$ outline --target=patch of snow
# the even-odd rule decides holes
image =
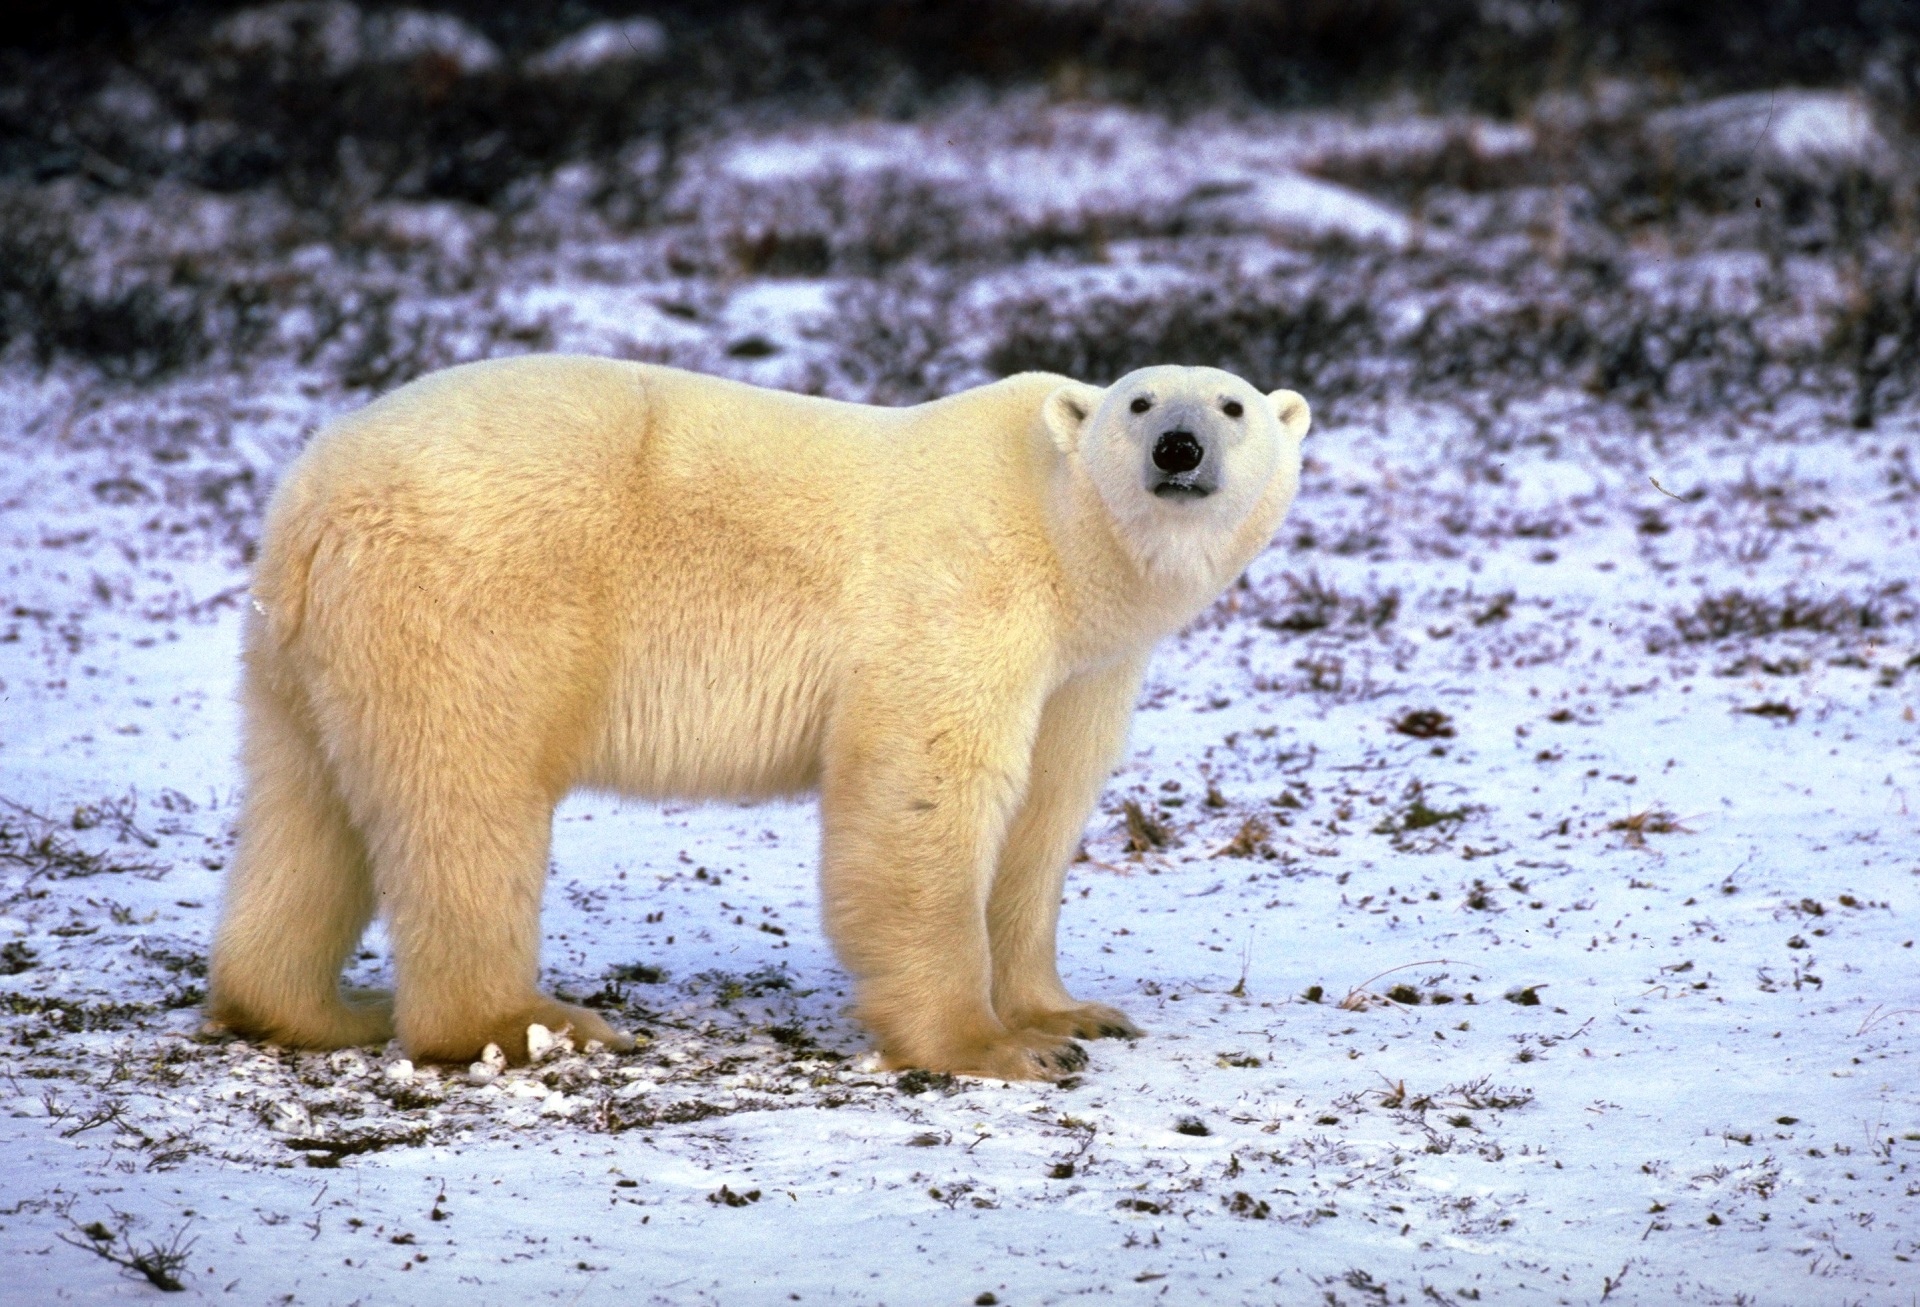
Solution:
[[[1871,107],[1858,92],[1779,89],[1730,96],[1663,111],[1648,118],[1648,133],[1674,150],[1674,164],[1684,172],[1755,168],[1815,177],[1839,168],[1880,173],[1893,161],[1893,148],[1875,122]]]
[[[251,56],[271,55],[282,59],[301,58],[315,61],[328,76],[344,74],[360,62],[364,56],[363,17],[358,7],[344,0],[281,0],[281,2],[239,10],[217,24],[209,35],[214,48]]]
[[[623,20],[608,20],[591,24],[561,40],[527,61],[525,67],[529,72],[542,76],[578,75],[613,65],[656,62],[667,54],[669,41],[665,28],[656,21],[642,16]]]
[[[425,202],[383,201],[366,206],[354,216],[355,233],[395,248],[432,248],[454,262],[471,259],[475,245],[493,231],[498,221],[491,215],[470,205],[444,201]]]
[[[467,76],[491,71],[502,64],[498,49],[482,34],[453,15],[414,9],[400,9],[368,16],[364,26],[366,59],[376,63],[403,63],[426,57],[444,63]]]
[[[861,124],[856,130],[796,130],[729,141],[714,162],[719,176],[763,189],[831,175],[848,179],[891,172],[934,187],[964,187],[990,198],[1028,223],[1111,214],[1133,217],[1158,208],[1234,230],[1264,231],[1287,240],[1314,242],[1334,239],[1403,249],[1413,237],[1411,221],[1385,204],[1298,170],[1324,160],[1335,147],[1401,145],[1399,136],[1371,142],[1356,125],[1318,115],[1228,123],[1210,120],[1177,130],[1119,109],[1038,109],[1042,125],[1014,142],[984,140],[964,116],[921,124]],[[1495,154],[1531,149],[1531,132],[1488,123],[1467,128],[1437,120],[1417,144],[1428,149],[1464,130]],[[697,166],[682,187],[690,193],[709,183]]]
[[[367,15],[346,0],[283,0],[279,3],[239,10],[216,25],[209,36],[216,49],[243,56],[316,62],[327,75],[339,76],[364,63],[401,63],[425,57],[442,61],[463,75],[484,73],[500,66],[500,52],[486,37],[453,15],[416,9],[399,9]]]
[[[260,500],[315,425],[366,397],[292,358],[128,388],[63,365],[0,371],[0,1037],[7,1041],[0,1210],[10,1297],[29,1303],[147,1295],[92,1250],[95,1220],[137,1248],[196,1236],[188,1288],[224,1300],[680,1301],[1149,1298],[1177,1301],[1903,1301],[1919,1249],[1920,1027],[1910,1009],[1920,873],[1919,681],[1911,402],[1857,433],[1819,392],[1701,415],[1611,404],[1573,386],[1327,404],[1293,515],[1239,587],[1156,655],[1128,747],[1069,873],[1059,932],[1068,986],[1133,1013],[1148,1037],[1094,1042],[1077,1083],[1012,1085],[884,1073],[847,1011],[851,988],[817,924],[818,819],[811,804],[643,806],[580,793],[555,812],[543,984],[606,1005],[643,1042],[623,1054],[539,1036],[540,1062],[510,1069],[497,1047],[462,1072],[411,1065],[398,1046],[322,1054],[265,1048],[199,1028],[206,955],[237,819],[237,651]],[[727,137],[688,158],[692,209],[851,171],[955,181],[954,210],[1128,221],[1127,236],[953,272],[958,322],[1020,294],[1063,305],[1312,266],[1293,240],[1186,238],[1181,204],[1207,183],[1255,188],[1367,150],[1447,150],[1455,128],[1290,118],[1188,122],[1039,106],[1013,127],[956,113],[946,122],[771,134],[748,147],[798,143],[806,168],[726,177]],[[477,326],[457,347],[477,354],[551,342],[744,372],[839,365],[826,321],[855,277],[764,276],[672,255],[678,238],[593,227],[592,175],[551,187],[579,225],[549,246],[503,251],[473,289],[401,291]],[[1728,306],[1765,270],[1747,250],[1636,261],[1632,289]],[[1847,289],[1832,259],[1786,257],[1811,342]],[[269,208],[179,206],[183,242],[274,230]],[[347,965],[349,985],[391,984],[387,941],[377,928]],[[395,262],[442,247],[433,209],[408,209],[426,243],[380,236]],[[108,250],[143,240],[139,206],[110,204]],[[1136,848],[1128,801],[1165,829],[1163,847]],[[350,260],[314,245],[299,260],[319,280]],[[1380,311],[1415,331],[1424,309],[1413,295]],[[1486,283],[1496,310],[1527,289]]]
[[[1263,231],[1280,238],[1310,243],[1337,239],[1364,245],[1378,245],[1395,250],[1405,249],[1414,239],[1413,224],[1404,216],[1385,205],[1342,186],[1297,174],[1283,174],[1234,183],[1211,183],[1185,208],[1202,223],[1223,225],[1233,230]]]

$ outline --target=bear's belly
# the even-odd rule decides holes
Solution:
[[[616,680],[594,747],[577,781],[583,785],[651,799],[761,799],[807,792],[817,787],[828,700],[828,678],[822,661],[790,648],[786,657],[766,657],[767,651],[734,650],[736,658],[715,657],[712,646],[703,653],[676,657],[649,656],[631,659]]]

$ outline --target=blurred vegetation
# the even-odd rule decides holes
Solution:
[[[1378,396],[1400,386],[1572,385],[1633,406],[1676,404],[1695,411],[1814,390],[1836,398],[1861,427],[1920,388],[1920,6],[1908,0],[1295,0],[1028,0],[594,4],[384,3],[23,0],[0,39],[0,353],[40,365],[81,360],[112,380],[146,382],[215,361],[274,355],[321,367],[347,388],[381,389],[463,357],[552,344],[550,329],[496,307],[489,291],[523,276],[529,254],[600,238],[627,242],[627,281],[688,283],[674,314],[697,321],[702,288],[746,277],[833,278],[840,313],[826,326],[832,363],[799,384],[885,401],[912,400],[1001,371],[1041,366],[1099,379],[1148,361],[1218,362],[1268,384],[1310,375],[1320,398]],[[1452,123],[1436,147],[1327,151],[1310,171],[1403,212],[1439,239],[1385,251],[1327,237],[1255,280],[1210,271],[1273,239],[1196,202],[1143,201],[1133,209],[1027,214],[998,194],[896,166],[742,181],[710,166],[715,142],[791,123],[908,120],[977,109],[1010,141],[1033,105],[1120,104],[1170,123],[1311,107]],[[1714,98],[1794,87],[1844,87],[1869,125],[1853,154],[1796,157],[1760,149],[1774,106]],[[1064,297],[1042,279],[982,302],[964,292],[999,269],[1099,266],[1122,240],[1179,277]],[[779,351],[766,342],[658,350],[664,360],[726,371]],[[551,52],[595,23],[616,23],[626,51],[560,66]],[[1519,124],[1525,148],[1485,151],[1475,133],[1490,119]],[[1673,262],[1705,250],[1752,255],[1737,273]]]
[[[1911,123],[1920,111],[1920,7],[1905,0],[1170,0],[985,0],[940,4],[892,0],[770,0],[726,6],[696,3],[508,5],[459,0],[431,6],[482,33],[505,57],[490,71],[461,77],[431,52],[409,61],[339,64],[304,56],[271,65],[208,51],[208,33],[242,6],[228,1],[23,0],[13,6],[0,62],[0,176],[90,173],[108,182],[173,174],[218,191],[276,181],[302,200],[316,201],[345,170],[372,192],[490,202],[522,175],[653,135],[666,140],[723,112],[855,112],[904,117],[961,94],[1021,85],[1178,111],[1225,106],[1352,105],[1403,92],[1427,107],[1520,115],[1542,94],[1624,76],[1699,96],[1786,85],[1858,84],[1888,112]],[[563,82],[528,74],[522,60],[587,23],[641,13],[666,29],[672,58],[618,65]],[[130,139],[90,107],[89,98],[128,72],[141,79],[162,114],[190,137],[165,150]],[[363,13],[400,12],[376,2]]]

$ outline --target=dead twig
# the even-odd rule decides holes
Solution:
[[[1446,959],[1433,959],[1403,964],[1381,971],[1350,990],[1337,1006],[1343,1010],[1354,1011],[1363,1011],[1376,1004],[1386,1003],[1391,1001],[1369,991],[1367,987],[1384,976],[1402,970],[1418,967],[1436,965],[1450,965]]]
[[[1883,1021],[1896,1017],[1908,1015],[1920,1015],[1920,1009],[1895,1009],[1884,1012],[1880,1011],[1885,1004],[1876,1004],[1875,1008],[1869,1013],[1856,1032],[1856,1037],[1864,1035],[1869,1029]]]
[[[164,1292],[184,1292],[185,1286],[178,1276],[186,1264],[198,1237],[181,1242],[194,1218],[189,1217],[173,1234],[166,1244],[150,1243],[143,1249],[137,1248],[124,1230],[114,1231],[98,1220],[82,1226],[74,1222],[74,1229],[85,1239],[76,1239],[60,1234],[61,1241],[94,1254],[126,1271],[136,1273]]]
[[[73,1138],[79,1134],[104,1124],[121,1122],[123,1107],[118,1103],[108,1103],[97,1107],[80,1120],[60,1131],[60,1138]]]
[[[1250,929],[1247,941],[1242,951],[1242,966],[1239,977],[1234,987],[1228,991],[1229,996],[1245,998],[1246,994],[1246,982],[1249,971],[1254,937],[1254,931]]]

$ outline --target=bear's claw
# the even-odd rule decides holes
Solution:
[[[1087,1066],[1089,1059],[1084,1047],[1076,1042],[1069,1040],[1057,1049],[1041,1056],[1040,1060],[1057,1070],[1069,1073],[1081,1070]]]

